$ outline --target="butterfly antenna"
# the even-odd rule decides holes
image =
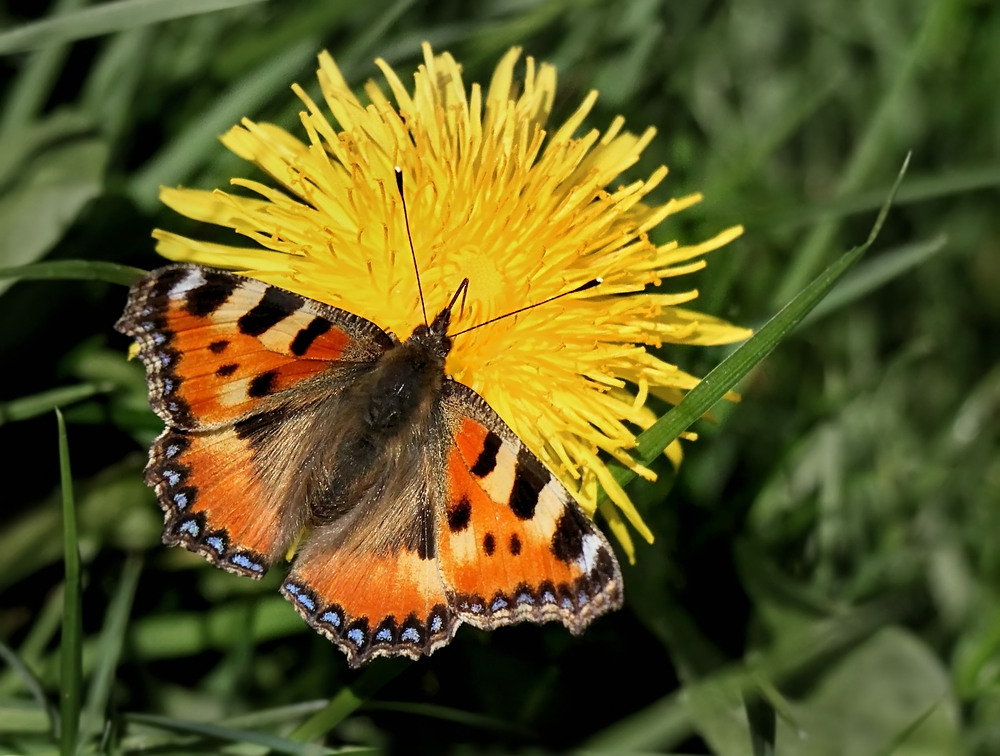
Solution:
[[[544,305],[569,295],[588,290],[601,284],[604,279],[597,277],[573,289],[553,296],[539,302],[534,303],[493,318],[449,335],[452,337],[457,336],[524,312]],[[468,279],[465,279],[462,284],[467,286]]]
[[[464,311],[466,299],[466,295],[469,284],[469,279],[465,277],[454,294],[446,310],[451,311],[455,305],[460,295],[462,299],[460,313]]]
[[[405,197],[403,186],[403,175],[401,167],[395,166],[394,170],[398,192],[401,199],[406,231],[415,273],[424,324],[428,325],[427,313],[423,294],[421,281],[411,234]]]

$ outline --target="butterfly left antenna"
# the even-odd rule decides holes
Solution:
[[[425,326],[428,325],[427,311],[423,294],[421,280],[410,229],[403,185],[403,176],[401,167],[395,166],[394,170],[398,192],[401,199],[406,231],[415,273],[416,280],[423,318]]]

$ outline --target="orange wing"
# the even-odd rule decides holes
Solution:
[[[370,362],[393,343],[390,336],[365,319],[253,279],[191,265],[176,265],[155,270],[133,286],[125,311],[115,329],[134,338],[147,371],[151,406],[169,426],[189,430],[203,430],[233,423],[249,414],[263,400],[323,371],[332,362]]]
[[[370,362],[394,342],[386,333],[367,320],[249,278],[191,265],[179,265],[156,269],[133,286],[126,309],[115,328],[135,339],[147,371],[151,405],[168,426],[151,448],[145,479],[154,487],[165,516],[164,543],[186,546],[226,570],[258,578],[280,557],[302,527],[307,516],[300,503],[286,500],[260,475],[259,452],[253,441],[254,427],[281,405],[283,392],[337,364]]]
[[[449,642],[460,623],[448,604],[431,541],[425,541],[429,548],[408,550],[403,548],[382,552],[368,548],[337,548],[320,539],[306,546],[296,557],[293,569],[283,585],[282,592],[311,626],[338,645],[346,654],[351,667],[357,667],[376,656],[406,656],[414,659],[430,653]]]
[[[450,604],[460,619],[484,630],[525,620],[536,622],[559,620],[574,634],[580,633],[594,618],[622,604],[623,590],[619,565],[605,537],[551,472],[529,451],[478,394],[458,383],[448,384],[454,442],[447,460],[447,505],[439,526],[439,561]]]

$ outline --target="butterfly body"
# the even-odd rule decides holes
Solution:
[[[381,654],[417,657],[448,643],[462,621],[486,629],[515,622],[559,620],[576,634],[597,616],[621,604],[621,571],[607,541],[565,489],[476,392],[445,375],[445,360],[451,348],[449,308],[401,342],[364,318],[242,276],[182,264],[154,271],[135,285],[117,329],[134,338],[147,371],[152,406],[168,426],[152,447],[146,476],[165,512],[164,541],[194,550],[224,569],[259,578],[306,532],[281,591],[308,623],[343,649],[353,667]]]

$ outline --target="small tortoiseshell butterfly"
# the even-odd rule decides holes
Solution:
[[[229,571],[259,579],[306,530],[281,591],[312,627],[338,645],[354,668],[376,656],[420,657],[448,643],[462,621],[486,630],[521,621],[560,621],[576,635],[598,616],[622,604],[621,571],[609,543],[556,478],[474,390],[446,376],[451,306],[401,341],[364,318],[253,279],[194,265],[173,265],[153,271],[134,285],[116,329],[134,339],[147,372],[151,405],[168,426],[152,446],[145,476],[165,513],[164,543],[182,545]]]

